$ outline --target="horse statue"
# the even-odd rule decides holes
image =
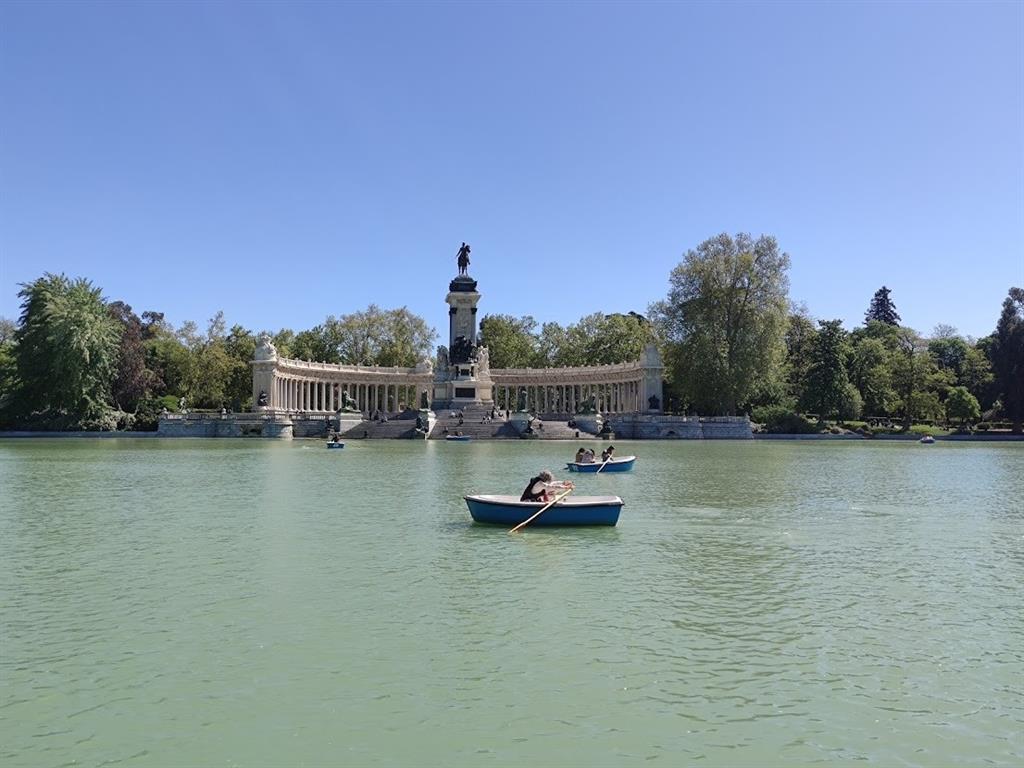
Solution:
[[[470,246],[463,242],[457,254],[457,262],[459,270],[459,275],[468,275],[468,267],[470,263]]]

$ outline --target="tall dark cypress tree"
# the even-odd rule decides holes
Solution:
[[[1024,432],[1024,289],[1011,288],[1008,296],[1004,301],[1001,314],[990,346],[989,353],[995,373],[998,392],[1005,412],[1013,424],[1014,433]]]
[[[871,321],[879,321],[892,326],[898,326],[901,319],[897,312],[894,304],[890,297],[891,290],[884,286],[875,292],[868,310],[865,315],[865,324]]]

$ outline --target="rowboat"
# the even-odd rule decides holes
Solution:
[[[444,438],[449,441],[463,441],[463,442],[472,440],[470,436],[462,435],[448,435]]]
[[[932,444],[936,442],[934,438],[930,435],[926,435],[919,440],[920,443],[925,444]]]
[[[624,456],[610,459],[604,466],[602,473],[613,472],[624,472],[632,470],[637,456]],[[589,463],[569,462],[566,466],[569,471],[584,473],[596,473],[602,466],[602,462],[597,461]]]
[[[343,449],[346,445],[342,442],[327,442],[327,449]]]
[[[529,525],[553,526],[616,525],[623,502],[618,496],[571,496],[556,503],[533,521]],[[523,502],[515,495],[468,495],[464,497],[472,517],[475,522],[515,526],[526,520],[545,506],[545,502]]]

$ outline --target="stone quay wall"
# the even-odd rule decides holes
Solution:
[[[283,439],[293,439],[293,421],[286,415],[267,413],[249,413],[224,415],[204,413],[163,414],[159,420],[157,434],[162,437],[257,437]]]
[[[617,439],[752,439],[753,435],[750,420],[746,417],[695,417],[654,414],[616,414],[607,418]]]

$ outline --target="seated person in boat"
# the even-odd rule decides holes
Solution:
[[[543,470],[535,477],[531,478],[521,497],[520,501],[547,502],[552,501],[557,494],[574,487],[573,483],[566,481],[556,481],[549,470]]]
[[[613,459],[614,446],[610,446],[602,452],[602,462],[607,462]]]
[[[583,457],[581,463],[595,463],[595,452],[591,449],[586,449]]]
[[[584,447],[580,447],[576,453],[574,461],[576,463],[582,463],[586,455],[586,451]]]

